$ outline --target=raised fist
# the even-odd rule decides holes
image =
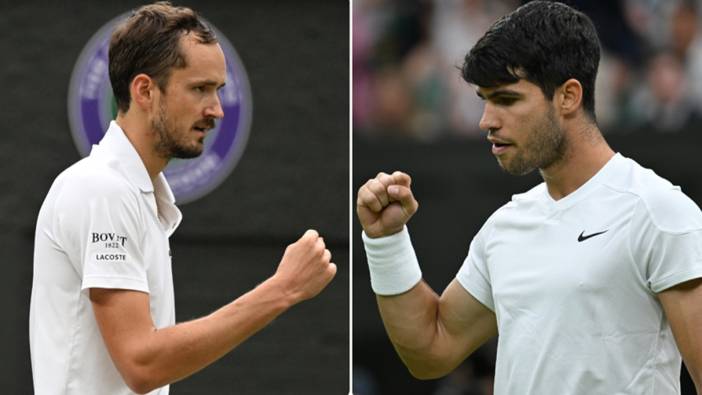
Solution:
[[[276,272],[274,276],[283,284],[285,292],[293,298],[294,303],[298,303],[304,300],[312,298],[321,292],[335,276],[337,268],[335,264],[331,262],[331,252],[326,248],[323,238],[314,230],[307,230],[301,238],[287,247]]]
[[[410,188],[411,182],[410,176],[400,171],[396,171],[391,175],[381,172],[374,178],[369,180],[359,189],[357,201],[357,214],[361,224],[367,236],[373,238],[387,236],[399,232],[417,210],[418,204],[414,197]]]

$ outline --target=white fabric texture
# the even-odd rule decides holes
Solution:
[[[152,320],[158,328],[175,324],[175,314],[170,252],[168,238],[180,223],[181,214],[174,204],[174,198],[162,173],[153,184],[138,154],[118,125],[113,121],[100,144],[93,147],[90,155],[67,169],[56,178],[42,206],[38,217],[35,237],[34,270],[30,311],[30,345],[35,394],[132,394],[112,362],[97,326],[89,296],[89,288],[127,289],[149,293]],[[160,395],[169,394],[166,386],[151,392]]]
[[[543,183],[526,193],[518,195],[492,215],[472,241],[467,258],[456,276],[465,289],[496,314],[499,334],[494,394],[499,395],[583,394],[621,394],[640,395],[679,394],[681,359],[668,323],[656,294],[679,283],[702,276],[702,212],[680,189],[629,159],[617,154],[591,180],[564,198],[554,202]]]
[[[402,230],[395,234],[377,238],[370,238],[363,231],[362,238],[366,252],[369,268],[372,288],[376,294],[388,296],[404,293],[416,285],[421,279],[422,275],[414,249],[406,225]]]

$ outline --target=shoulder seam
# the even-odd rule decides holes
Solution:
[[[607,187],[618,192],[623,193],[629,194],[636,197],[638,200],[637,205],[642,204],[646,212],[646,216],[650,221],[653,226],[659,231],[663,233],[674,235],[682,235],[702,230],[702,227],[691,229],[684,231],[672,231],[664,229],[659,223],[657,223],[654,215],[652,215],[651,210],[646,200],[641,194],[628,190],[624,190],[618,189],[609,185],[603,184]],[[674,184],[670,189],[675,190]]]

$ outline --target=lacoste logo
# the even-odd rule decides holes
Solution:
[[[124,254],[96,254],[96,260],[99,261],[126,261],[126,255]]]
[[[600,232],[590,234],[588,235],[584,235],[584,230],[578,237],[578,242],[581,242],[593,237],[596,236],[606,233],[609,230],[605,230]]]

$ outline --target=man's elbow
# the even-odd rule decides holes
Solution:
[[[146,394],[165,385],[147,377],[139,376],[123,376],[125,382],[130,389],[137,394]]]
[[[685,367],[696,389],[696,393],[702,395],[702,366],[696,361],[692,361],[688,358],[684,359]]]
[[[120,370],[121,375],[126,385],[134,392],[138,394],[145,394],[150,392],[167,384],[158,379],[157,375],[152,372],[145,366],[136,366],[126,367]]]
[[[693,382],[695,386],[696,392],[698,395],[702,395],[702,372],[701,374],[697,374],[693,380]]]
[[[128,387],[134,392],[138,394],[146,394],[158,388],[160,386],[151,379],[143,375],[133,373],[128,375],[123,375],[123,378]]]
[[[404,359],[403,360],[411,375],[415,378],[422,380],[428,380],[437,379],[445,376],[455,369],[456,365],[449,363],[441,358],[431,358],[425,357],[420,360],[411,361]]]
[[[128,388],[129,386],[130,390],[137,394],[147,394],[157,388],[151,386],[147,383],[143,383],[135,382],[133,383],[128,383]]]

